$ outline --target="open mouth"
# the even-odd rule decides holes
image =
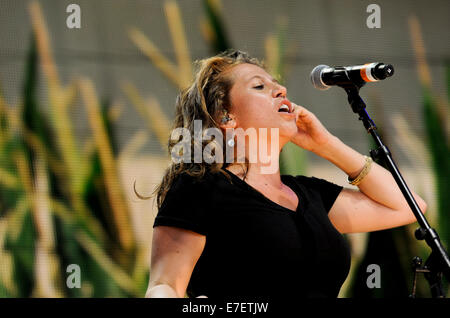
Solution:
[[[278,110],[278,112],[288,113],[292,113],[294,109],[290,101],[286,99],[283,99],[280,104]]]
[[[278,112],[283,112],[290,113],[290,107],[288,105],[284,104],[282,104],[278,110]]]

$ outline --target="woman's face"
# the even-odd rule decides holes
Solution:
[[[270,136],[270,128],[278,128],[281,146],[288,142],[297,131],[296,120],[296,116],[293,112],[294,107],[286,97],[286,88],[281,85],[262,68],[252,64],[239,64],[230,71],[231,78],[234,83],[230,91],[231,113],[236,121],[236,128],[241,128],[245,130],[249,128],[255,128],[258,134],[260,128],[268,128],[267,136]]]

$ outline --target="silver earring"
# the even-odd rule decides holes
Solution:
[[[232,138],[228,140],[227,143],[229,147],[233,147],[235,144],[234,138]]]
[[[227,122],[231,120],[231,118],[229,116],[227,111],[225,110],[223,110],[223,112],[224,116],[222,117],[221,122],[222,124],[226,124]]]
[[[231,119],[228,114],[225,114],[224,118],[223,116],[221,122],[222,124],[226,124],[227,122],[231,120]]]

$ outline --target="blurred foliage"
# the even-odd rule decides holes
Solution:
[[[430,151],[433,169],[435,176],[435,185],[437,200],[438,222],[436,227],[441,241],[448,253],[450,245],[450,188],[450,139],[445,126],[450,124],[450,122],[445,122],[449,118],[439,111],[440,106],[437,98],[433,95],[428,87],[423,86],[423,108],[428,146]],[[449,282],[444,280],[444,287],[447,291],[446,294],[450,294]],[[450,83],[450,77],[447,77],[447,87],[450,88]],[[449,103],[447,103],[447,111],[450,110]],[[450,68],[447,64],[447,76]],[[448,93],[450,97],[450,89],[449,88]]]
[[[33,1],[29,6],[34,32],[26,64],[22,104],[15,107],[9,106],[0,94],[0,221],[2,225],[0,233],[0,254],[2,261],[0,276],[0,292],[3,297],[76,297],[139,296],[145,292],[147,278],[135,273],[135,258],[145,246],[137,246],[129,220],[129,214],[117,176],[112,143],[111,123],[108,115],[109,103],[100,104],[89,81],[84,79],[64,87],[60,84],[58,74],[51,53],[48,33],[39,4]],[[78,148],[77,141],[72,131],[69,109],[78,92],[82,93],[88,111],[95,147]],[[66,288],[66,269],[69,264],[78,264],[82,270],[82,288]],[[37,87],[39,75],[39,61],[47,84],[49,112],[43,112],[37,94]]]
[[[444,98],[435,93],[432,87],[432,78],[430,68],[427,62],[424,42],[419,21],[414,15],[409,18],[410,32],[416,59],[416,65],[422,89],[423,99],[423,109],[426,138],[426,143],[431,159],[431,166],[434,172],[435,189],[437,205],[437,213],[438,217],[436,226],[430,225],[437,229],[441,241],[445,249],[449,252],[450,242],[450,180],[450,96],[450,66],[445,64],[447,91],[447,96]],[[450,297],[449,282],[444,279],[444,292]]]
[[[450,246],[450,196],[450,139],[446,131],[445,122],[448,118],[440,112],[439,107],[438,100],[427,87],[423,87],[423,108],[425,123],[428,146],[430,151],[431,156],[436,179],[436,184],[438,208],[438,220],[439,234],[443,242],[447,247]],[[450,88],[450,78],[447,78],[447,84]],[[450,68],[447,65],[447,74]],[[447,93],[450,94],[450,89]]]
[[[203,31],[204,36],[209,44],[210,48],[212,54],[217,54],[233,47],[230,42],[226,33],[226,28],[223,20],[221,11],[222,9],[220,1],[216,0],[203,0],[203,4],[206,12],[208,22],[204,22],[201,26]]]

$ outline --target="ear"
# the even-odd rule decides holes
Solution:
[[[219,126],[220,128],[225,129],[236,128],[237,124],[237,121],[235,115],[231,113],[228,113],[228,120],[223,122],[222,121],[223,118],[227,116],[224,113],[221,118],[220,116]]]

